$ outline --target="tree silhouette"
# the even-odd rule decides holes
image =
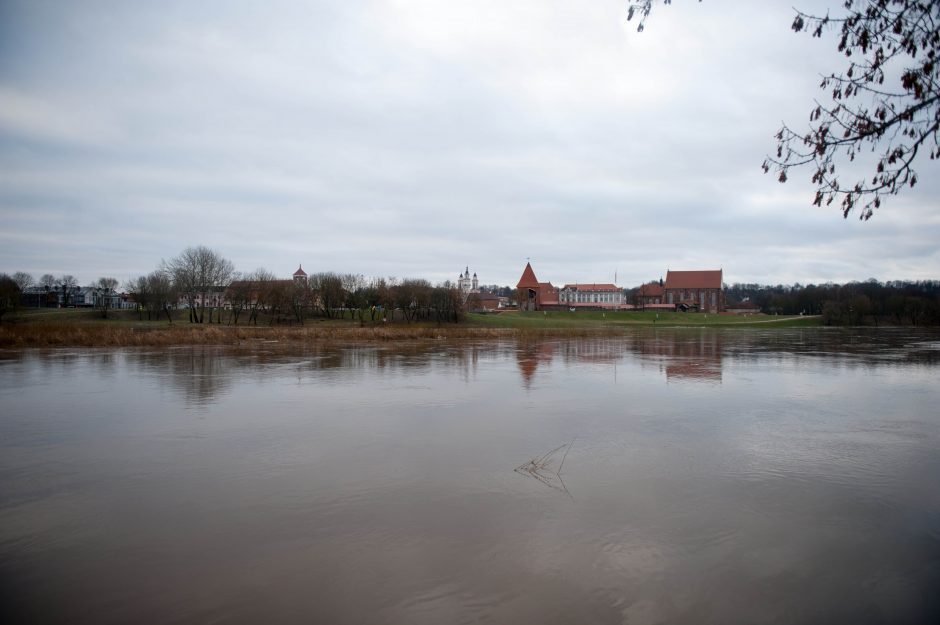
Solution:
[[[816,191],[813,203],[830,205],[839,198],[844,218],[857,208],[859,218],[867,221],[882,204],[884,197],[914,186],[919,179],[913,165],[918,156],[928,152],[930,160],[940,159],[940,57],[940,3],[935,0],[843,0],[841,15],[816,16],[797,11],[791,28],[797,33],[807,32],[818,38],[830,30],[838,32],[837,50],[849,60],[845,71],[824,75],[819,87],[830,95],[829,103],[816,102],[810,113],[809,129],[802,133],[784,123],[775,136],[777,143],[776,153],[766,158],[762,166],[765,173],[774,170],[780,182],[786,182],[792,167],[810,166]],[[872,175],[847,184],[839,180],[839,167],[864,157],[863,152],[872,152]],[[641,33],[655,0],[634,0],[629,3],[627,19],[638,18]]]

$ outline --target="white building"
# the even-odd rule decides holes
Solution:
[[[613,308],[622,306],[626,304],[625,294],[622,288],[610,283],[606,284],[567,284],[559,290],[559,303],[573,307],[583,306],[595,308]]]
[[[457,284],[458,288],[462,294],[467,295],[480,292],[478,279],[476,272],[471,277],[468,266],[464,273],[458,275]]]

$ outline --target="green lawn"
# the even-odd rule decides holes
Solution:
[[[468,325],[489,328],[574,329],[596,329],[639,326],[686,327],[710,326],[781,327],[805,327],[821,325],[821,317],[779,316],[756,315],[751,317],[697,313],[655,312],[598,312],[580,311],[575,313],[567,312],[506,312],[495,314],[468,314]],[[108,319],[102,318],[100,311],[88,309],[21,309],[4,317],[4,323],[90,325],[168,327],[165,315],[148,322],[145,315],[140,319],[136,310],[110,310]],[[322,324],[332,326],[356,326],[360,322],[346,319],[307,319],[306,324]],[[185,311],[174,311],[174,323],[185,323],[189,320]],[[239,325],[247,325],[248,313],[242,313]],[[271,320],[263,315],[258,325],[268,326]],[[223,323],[227,323],[229,317],[223,316]],[[368,313],[364,313],[369,326]]]
[[[594,312],[580,311],[575,313],[567,312],[507,312],[495,314],[470,314],[468,318],[472,324],[491,327],[528,328],[585,328],[622,327],[642,325],[654,325],[667,327],[692,326],[804,327],[821,325],[821,317],[779,316],[760,315],[747,317],[735,315],[721,315],[698,313],[657,312]]]

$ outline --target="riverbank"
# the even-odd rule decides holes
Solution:
[[[564,329],[577,328],[615,328],[645,326],[672,327],[748,327],[752,326],[803,327],[821,325],[821,316],[786,316],[713,314],[670,312],[630,311],[606,312],[592,311],[588,312],[509,312],[494,314],[476,314],[467,316],[469,323],[483,327]]]
[[[790,327],[818,326],[821,320],[815,317],[740,317],[736,316],[672,313],[518,313],[469,315],[464,323],[452,324],[358,322],[347,319],[311,319],[300,325],[191,324],[184,319],[177,319],[171,325],[166,319],[147,321],[131,311],[113,311],[106,320],[96,311],[68,309],[50,309],[21,312],[8,318],[0,327],[0,347],[8,348],[81,346],[96,347],[195,345],[238,345],[259,342],[297,343],[331,341],[347,342],[446,339],[476,340],[525,336],[580,336],[618,332],[635,327]]]

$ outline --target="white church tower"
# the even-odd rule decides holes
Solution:
[[[458,275],[457,284],[459,291],[465,295],[472,293],[479,293],[479,282],[476,273],[471,276],[469,271],[469,267],[466,267],[464,272]]]

